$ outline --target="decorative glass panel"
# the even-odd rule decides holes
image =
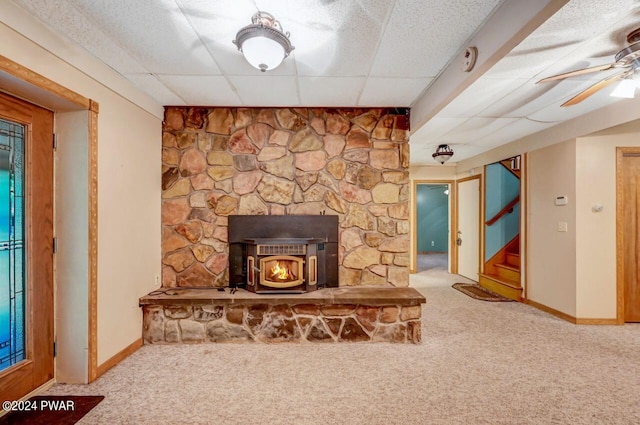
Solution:
[[[23,194],[24,184],[24,143],[25,129],[22,125],[0,119],[0,372],[25,358],[25,304],[24,223],[24,198]]]

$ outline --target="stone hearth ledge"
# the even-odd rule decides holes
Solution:
[[[223,292],[213,288],[163,288],[140,298],[140,305],[143,309],[143,339],[145,343],[165,343],[249,342],[376,342],[417,343],[421,342],[421,304],[426,302],[425,297],[413,288],[381,287],[359,287],[326,288],[303,294],[256,294],[240,289],[233,292],[227,287]]]

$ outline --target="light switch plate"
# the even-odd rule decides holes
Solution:
[[[568,223],[566,222],[558,222],[558,232],[567,232],[568,230]]]

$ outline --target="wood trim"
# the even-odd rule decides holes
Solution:
[[[528,300],[528,278],[529,276],[527,264],[528,266],[528,211],[529,207],[528,202],[529,198],[528,169],[528,154],[526,153],[521,156],[521,177],[520,181],[522,201],[521,206],[521,232],[522,236],[520,241],[521,245],[520,254],[520,262],[521,284],[523,288],[522,296],[523,300]]]
[[[91,101],[89,113],[89,147],[88,152],[89,161],[88,168],[89,190],[89,227],[88,231],[89,239],[88,243],[89,247],[89,292],[88,290],[89,298],[88,302],[89,306],[89,324],[88,328],[89,332],[88,338],[89,346],[89,382],[93,382],[100,374],[98,370],[97,337],[98,333],[97,322],[97,310],[98,274],[97,270],[98,266],[98,174],[97,170],[98,164],[98,112],[99,107],[97,102]]]
[[[481,174],[474,174],[474,175],[463,178],[458,179],[454,182],[458,183],[461,183],[476,179],[477,179],[481,177]]]
[[[570,315],[531,300],[522,300],[522,302],[550,314],[574,324],[579,325],[623,325],[616,319],[588,318],[577,318]]]
[[[523,301],[524,303],[529,305],[540,310],[555,316],[559,318],[569,322],[575,324],[577,323],[577,319],[569,314],[564,313],[552,308],[536,302],[529,299]]]
[[[617,302],[616,309],[616,319],[618,324],[625,324],[625,313],[624,309],[625,305],[625,293],[624,254],[624,239],[625,235],[624,224],[624,206],[623,199],[624,195],[623,166],[623,158],[625,154],[640,155],[640,147],[617,147],[616,150],[616,293],[616,298]]]
[[[616,150],[616,317],[619,322],[624,322],[624,316],[624,250],[623,213],[624,215],[623,204],[623,178],[622,174],[623,148],[618,147]]]
[[[479,219],[479,254],[478,263],[479,267],[478,274],[484,273],[484,241],[485,231],[483,223],[484,221],[484,194],[483,190],[484,186],[484,174],[480,174],[479,189]]]
[[[515,155],[515,156],[499,161],[500,164],[505,168],[512,174],[520,180],[522,176],[518,173],[521,171],[521,167],[518,171],[512,169],[510,165],[505,164],[505,162],[509,162],[513,159],[520,155]]]
[[[413,206],[411,210],[410,227],[412,227],[411,233],[413,240],[410,255],[410,263],[415,266],[410,271],[410,273],[416,273],[417,269],[417,186],[420,184],[431,184],[435,185],[442,184],[448,184],[450,192],[449,197],[449,210],[450,232],[449,244],[450,266],[454,263],[454,250],[455,239],[453,230],[454,228],[454,223],[452,219],[453,210],[455,203],[452,204],[452,200],[455,196],[455,180],[442,180],[438,179],[432,180],[417,179],[412,181],[412,189],[411,187]]]
[[[621,323],[616,319],[601,319],[577,318],[576,320],[576,324],[579,325],[621,325],[625,323]]]
[[[449,269],[452,274],[458,274],[458,253],[456,241],[457,237],[457,230],[459,225],[458,220],[458,196],[457,183],[453,181],[449,186],[449,215],[450,229],[449,227],[450,239],[449,244],[450,260]]]
[[[143,346],[143,341],[141,337],[132,343],[97,367],[97,377],[101,376],[109,370]]]
[[[24,81],[49,92],[59,97],[69,101],[79,106],[83,109],[90,109],[91,100],[87,98],[27,68],[11,60],[4,56],[0,55],[0,70],[12,75]]]

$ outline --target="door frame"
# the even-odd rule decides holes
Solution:
[[[454,232],[454,245],[456,253],[455,273],[457,274],[459,265],[458,263],[459,259],[458,246],[455,241],[459,227],[459,216],[460,212],[459,207],[459,184],[462,183],[473,180],[478,179],[479,201],[478,210],[479,208],[478,220],[479,218],[478,229],[479,233],[478,238],[479,245],[478,250],[478,274],[482,273],[483,271],[484,264],[482,260],[484,253],[484,247],[483,243],[484,237],[484,210],[482,206],[484,205],[484,174],[480,173],[467,177],[459,179],[455,181],[456,191],[456,198],[455,202],[456,206],[456,216]]]
[[[411,209],[410,223],[412,243],[410,255],[410,262],[411,266],[410,273],[416,273],[417,269],[417,185],[438,185],[447,184],[449,188],[449,210],[448,214],[449,242],[449,256],[448,260],[450,273],[454,273],[453,266],[457,267],[456,250],[452,248],[455,241],[453,229],[455,228],[455,223],[456,213],[455,208],[456,204],[455,200],[456,196],[455,180],[423,179],[412,180],[412,197],[413,205]]]
[[[625,294],[624,251],[624,210],[625,206],[623,202],[624,189],[623,172],[623,158],[625,154],[640,155],[640,147],[617,147],[616,150],[616,297],[617,301],[616,310],[616,323],[621,325],[625,323]]]
[[[25,126],[24,145],[23,230],[24,292],[24,359],[0,372],[3,384],[9,384],[4,395],[9,400],[15,400],[39,387],[54,378],[54,253],[53,240],[54,188],[53,184],[54,170],[54,156],[51,141],[54,128],[54,115],[52,111],[0,92],[0,117]]]
[[[98,327],[97,319],[98,241],[98,173],[97,169],[98,161],[98,122],[99,104],[95,101],[61,85],[4,56],[0,55],[0,76],[8,76],[7,80],[14,83],[3,87],[2,91],[35,104],[46,106],[55,113],[64,111],[75,110],[79,111],[84,110],[88,112],[88,172],[86,177],[88,181],[88,250],[87,254],[88,274],[88,298],[87,302],[88,318],[88,382],[92,382],[99,376],[97,343]],[[54,186],[54,192],[59,189]],[[54,193],[54,203],[57,195]],[[56,278],[54,269],[54,283]]]

